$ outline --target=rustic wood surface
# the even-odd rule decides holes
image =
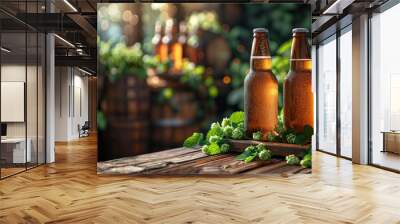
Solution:
[[[233,153],[210,156],[202,153],[200,149],[180,148],[173,149],[131,157],[126,157],[118,159],[101,162],[97,163],[97,168],[98,174],[129,174],[133,175],[137,174],[144,175],[221,175],[244,174],[249,174],[258,175],[272,173],[281,173],[285,176],[301,173],[310,173],[311,169],[306,169],[299,166],[292,166],[288,165],[281,159],[274,158],[268,161],[257,160],[247,163],[234,159],[239,153]]]
[[[399,174],[393,173],[369,166],[353,164],[350,161],[319,152],[313,152],[313,174],[295,175],[285,178],[280,173],[254,177],[248,176],[215,178],[202,176],[188,177],[135,177],[123,175],[96,175],[97,141],[93,136],[64,144],[56,143],[56,162],[42,166],[0,181],[0,223],[8,224],[21,223],[99,223],[111,224],[116,223],[164,224],[213,223],[233,224],[250,223],[309,224],[320,223],[329,224],[348,223],[395,224],[400,222],[400,182]]]
[[[300,155],[302,154],[308,149],[309,145],[300,145],[283,143],[267,142],[252,140],[228,140],[231,146],[231,150],[237,152],[243,152],[246,147],[250,145],[255,145],[262,144],[266,145],[269,150],[271,150],[274,155],[285,156],[293,154],[296,155]]]

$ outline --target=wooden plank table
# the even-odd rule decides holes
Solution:
[[[247,164],[234,158],[239,154],[234,152],[227,154],[209,156],[201,152],[199,148],[194,149],[188,148],[177,148],[168,150],[146,154],[130,157],[126,157],[97,163],[97,170],[98,174],[114,174],[137,175],[155,175],[168,176],[175,175],[182,176],[205,175],[255,175],[280,174],[283,176],[289,176],[300,173],[305,174],[311,173],[311,169],[287,165],[283,158],[273,158],[268,161],[264,161],[256,160]]]

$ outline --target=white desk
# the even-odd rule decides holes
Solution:
[[[25,138],[7,138],[3,139],[2,137],[1,141],[2,147],[2,151],[10,150],[9,146],[10,148],[11,146],[12,154],[12,163],[20,163],[31,162],[31,148],[32,142],[30,138],[27,138],[27,142],[26,153],[25,150]],[[3,147],[7,147],[4,150]]]

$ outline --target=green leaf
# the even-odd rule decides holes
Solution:
[[[249,151],[245,151],[239,155],[237,157],[236,155],[236,160],[243,161],[249,156],[252,154],[254,154],[254,151],[253,153],[250,149]]]
[[[312,136],[313,134],[313,128],[311,126],[307,125],[304,126],[304,132],[303,130],[304,135],[308,136]]]
[[[245,114],[243,111],[239,111],[232,113],[230,117],[231,122],[235,123],[236,124],[243,122],[244,122]]]
[[[312,154],[310,153],[311,154],[306,154],[303,158],[303,160],[312,160]]]
[[[244,159],[244,162],[247,163],[251,162],[252,161],[257,157],[257,153],[254,153]]]
[[[198,133],[196,132],[194,133],[184,141],[183,146],[189,148],[193,147],[200,144],[200,143],[203,139],[203,137],[204,137],[202,133]]]
[[[303,135],[305,134],[298,134],[295,139],[294,145],[295,144],[303,145],[307,143],[307,140],[305,136]]]

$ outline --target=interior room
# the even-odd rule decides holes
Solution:
[[[314,108],[314,119],[310,167],[307,174],[300,172],[304,167],[293,168],[285,159],[265,168],[270,176],[251,175],[243,177],[195,176],[162,176],[163,166],[173,166],[178,157],[169,156],[166,163],[159,163],[160,158],[146,155],[126,156],[136,164],[150,164],[149,169],[161,169],[160,175],[150,177],[143,175],[134,176],[121,173],[117,175],[98,174],[98,143],[105,140],[100,131],[110,125],[98,108],[108,107],[98,100],[105,96],[97,88],[104,85],[99,62],[98,29],[105,33],[117,32],[107,22],[98,23],[98,13],[129,24],[123,29],[117,31],[131,34],[132,39],[126,39],[127,47],[132,47],[139,33],[133,31],[134,24],[142,24],[142,18],[155,22],[156,18],[151,12],[161,9],[164,3],[151,1],[105,0],[0,0],[0,122],[1,126],[0,163],[0,223],[318,223],[400,223],[400,178],[400,102],[396,97],[400,92],[400,71],[398,67],[400,4],[399,0],[291,0],[284,3],[304,4],[311,8],[311,26],[309,30],[312,65],[312,85]],[[272,59],[273,69],[288,74],[291,42],[271,45],[272,58],[285,59],[281,61]],[[258,19],[257,12],[253,18],[260,27],[276,30],[295,20],[295,15],[283,14],[272,11],[268,13],[282,20],[272,24]],[[221,83],[231,89],[236,89],[237,95],[231,101],[239,111],[242,81],[224,78],[228,74],[220,72]],[[151,146],[174,140],[169,130],[162,135],[152,137]],[[130,135],[127,131],[111,132],[112,141],[104,150],[117,146],[114,140]],[[97,7],[106,3],[130,4],[125,10],[105,9]],[[247,27],[241,16],[231,17],[246,30],[246,38],[252,37],[253,27]],[[209,155],[201,163],[213,165],[213,158],[223,161],[227,160],[227,155]],[[147,39],[155,37],[156,25],[142,27]],[[279,0],[263,1],[242,1],[241,4],[285,4]],[[137,141],[126,141],[120,147],[142,149]],[[202,164],[188,160],[183,165],[188,170],[193,170]],[[127,130],[144,128],[123,121],[118,124]],[[138,111],[139,107],[113,101],[114,105]],[[113,165],[105,168],[112,171],[124,165],[113,157]],[[251,68],[244,66],[237,69],[237,74],[243,78]],[[211,52],[224,47],[223,40],[211,46]],[[263,161],[257,158],[253,163],[242,162],[248,166],[256,166]],[[229,58],[224,66],[237,65],[238,61]],[[124,166],[126,173],[138,170],[135,166]],[[211,0],[205,0],[202,7],[212,9]],[[249,40],[248,46],[234,46],[237,51],[251,48]],[[135,9],[143,9],[143,17],[135,16]],[[232,31],[228,26],[224,26],[223,37]],[[130,96],[124,88],[115,88],[115,92],[123,92]],[[162,97],[172,96],[170,91],[163,91]],[[188,154],[200,148],[192,148],[182,152]],[[215,105],[229,104],[224,98]],[[191,98],[184,103],[190,105],[196,101]],[[132,85],[128,78],[122,86]],[[288,11],[293,9],[289,4],[284,7]],[[211,58],[211,62],[217,62],[221,58]],[[177,15],[189,16],[177,10]],[[172,147],[182,147],[176,141]],[[216,88],[221,95],[224,88]],[[163,109],[158,113],[167,116]],[[203,151],[195,152],[203,157]],[[205,115],[218,114],[213,111]],[[277,50],[283,44],[283,50]]]
[[[11,31],[2,27],[1,38],[1,90],[1,160],[0,170],[1,179],[35,167],[45,163],[45,76],[44,68],[45,64],[45,35],[32,27],[27,27],[21,24],[16,24]],[[9,19],[8,15],[1,13],[2,20]]]
[[[400,6],[395,4],[392,8],[384,4],[377,9],[369,11],[368,29],[362,30],[354,30],[354,19],[345,13],[336,23],[325,28],[314,40],[314,62],[317,67],[315,75],[316,84],[317,112],[316,116],[318,120],[316,146],[317,150],[359,163],[360,159],[367,164],[394,171],[399,171],[400,157],[398,151],[399,146],[398,135],[398,102],[394,96],[398,93],[398,81],[396,64],[393,60],[394,56],[399,49],[393,38],[397,30],[392,28],[399,14]],[[352,111],[353,107],[359,108],[359,102],[363,102],[362,106],[365,118],[363,128],[365,132],[361,134],[369,144],[364,147],[364,155],[360,155],[360,151],[351,145],[358,140],[353,138],[354,130],[359,127],[353,127],[355,115],[362,116],[356,111]],[[354,66],[355,57],[357,53],[352,51],[359,50],[353,46],[361,43],[354,37],[365,31],[365,52],[361,52],[366,57],[364,61],[368,73],[367,80],[353,76],[358,68]],[[365,95],[358,98],[354,91],[364,87]]]

